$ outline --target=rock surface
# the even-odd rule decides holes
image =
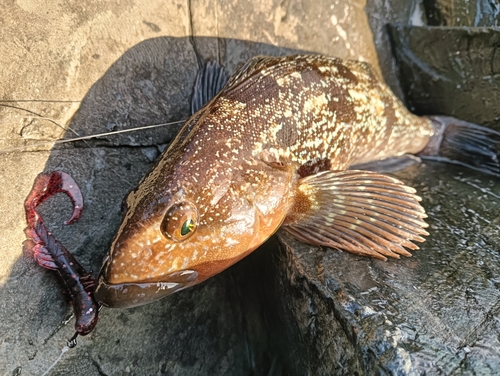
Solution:
[[[385,81],[392,90],[401,100],[404,96],[400,86],[397,65],[392,53],[391,46],[387,29],[387,24],[394,23],[399,23],[405,25],[424,24],[424,15],[420,9],[418,0],[410,1],[403,1],[369,0],[367,2],[366,11],[369,16],[368,20],[373,31],[374,42],[377,48],[377,53],[381,70]]]
[[[389,28],[396,58],[398,63],[403,91],[409,108],[417,114],[445,114],[500,130],[500,109],[498,105],[500,98],[500,55],[497,47],[500,42],[500,31],[496,28],[452,28],[421,26],[408,26],[397,24]]]
[[[447,26],[488,27],[497,26],[500,19],[500,2],[497,0],[476,0],[472,1],[464,0],[423,0],[423,4],[428,24],[434,26]]]
[[[269,256],[278,267],[274,284],[268,289],[274,308],[267,311],[287,334],[286,342],[278,336],[277,344],[288,374],[464,374],[493,375],[500,366],[500,328],[499,324],[500,302],[500,255],[499,238],[500,180],[459,167],[430,162],[408,168],[393,174],[409,185],[415,187],[423,199],[422,204],[427,210],[430,236],[413,257],[385,262],[358,257],[330,249],[322,250],[299,243],[285,234],[279,235],[283,247]]]

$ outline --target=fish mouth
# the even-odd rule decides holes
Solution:
[[[116,284],[109,283],[102,274],[99,277],[97,285],[94,294],[95,299],[101,304],[107,307],[114,308],[130,308],[139,306],[150,303],[178,291],[182,290],[195,284],[198,276],[197,272],[193,270],[184,270],[165,276],[164,282],[145,282],[141,283],[131,282]]]

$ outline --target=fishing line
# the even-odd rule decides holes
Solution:
[[[25,108],[17,106],[0,103],[0,106],[7,107],[5,108],[10,108],[26,112],[35,115],[33,118],[38,118],[44,120],[46,120],[65,130],[64,126],[63,126],[51,118],[45,117],[35,112]],[[78,135],[75,131],[72,132],[76,133]],[[6,101],[1,101],[4,102]]]
[[[103,133],[77,137],[74,138],[57,140],[53,143],[57,144],[76,141],[90,139],[96,137],[100,137],[130,132],[141,130],[149,129],[164,126],[177,124],[185,122],[186,120],[177,121],[152,125],[138,127],[127,129],[116,131]]]
[[[58,357],[53,363],[41,376],[46,376],[57,364],[61,359],[64,354],[70,349],[68,346],[64,346],[61,351],[60,355]]]
[[[186,121],[185,119],[177,121],[145,126],[138,127],[116,131],[95,134],[84,136],[80,136],[72,138],[56,140],[50,140],[46,141],[40,140],[35,140],[33,144],[21,146],[2,149],[1,148],[0,153],[7,153],[17,151],[21,151],[29,149],[30,147],[34,147],[44,145],[55,145],[78,141],[85,141],[94,138],[99,137],[110,136],[118,134],[150,129],[165,126],[178,124],[182,123]],[[76,132],[70,129],[71,131]]]
[[[57,358],[41,376],[46,376],[60,361],[63,356],[70,348],[73,348],[77,346],[76,338],[78,334],[77,332],[67,341],[67,345],[62,348],[61,352]],[[68,319],[62,323],[66,325],[69,320],[74,317],[74,316],[73,312]],[[103,308],[102,304],[99,308],[99,312]]]

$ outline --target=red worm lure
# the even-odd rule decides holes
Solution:
[[[83,199],[80,189],[71,176],[61,171],[55,171],[49,174],[38,174],[33,187],[24,204],[28,227],[24,230],[28,238],[24,243],[25,250],[30,251],[39,265],[45,268],[57,271],[59,276],[70,295],[76,319],[74,336],[68,342],[69,347],[76,347],[76,336],[89,334],[94,328],[98,319],[99,306],[93,296],[95,282],[90,273],[85,270],[71,253],[51,234],[43,223],[43,219],[36,211],[37,206],[53,195],[61,192],[66,194],[71,199],[73,206],[73,212],[71,217],[65,224],[75,223],[81,216],[83,209]]]

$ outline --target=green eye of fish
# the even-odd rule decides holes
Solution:
[[[194,221],[191,219],[187,220],[186,220],[182,226],[181,231],[181,236],[185,236],[190,233],[194,229],[195,225]]]
[[[183,241],[191,236],[195,232],[198,219],[198,212],[195,206],[191,203],[187,202],[176,204],[169,208],[166,213],[160,227],[162,234],[168,238],[177,242]]]

